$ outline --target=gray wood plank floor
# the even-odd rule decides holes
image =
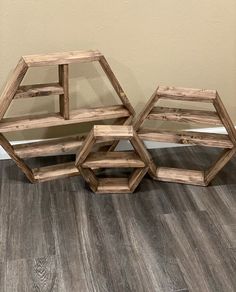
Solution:
[[[12,161],[0,161],[0,292],[7,292],[46,292],[50,291],[57,292],[126,292],[130,291],[141,292],[169,292],[173,291],[226,292],[236,292],[236,158],[229,163],[208,188],[156,182],[146,176],[134,194],[120,195],[93,195],[81,178],[77,177],[33,185],[27,182],[22,174]],[[208,150],[196,147],[183,147],[185,148],[162,149],[152,153],[161,165],[187,167],[191,164],[201,169],[218,155],[218,150]],[[37,165],[38,161],[48,164],[55,162],[55,158],[32,160],[32,164]],[[60,157],[57,161],[72,159]]]

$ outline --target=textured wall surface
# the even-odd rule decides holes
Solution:
[[[85,49],[99,49],[107,58],[135,108],[138,112],[158,84],[201,88],[218,89],[221,96],[235,123],[236,123],[236,21],[235,15],[236,7],[236,1],[232,0],[225,1],[215,0],[162,0],[148,1],[131,0],[109,1],[102,0],[96,1],[66,0],[48,1],[24,0],[20,1],[12,0],[0,0],[0,60],[1,64],[0,77],[0,88],[2,88],[8,77],[21,55]],[[80,105],[84,106],[93,104],[108,104],[113,102],[114,95],[106,81],[100,77],[100,70],[97,66],[85,64],[71,67],[72,106]],[[56,98],[49,97],[15,102],[6,115],[10,116],[28,113],[53,111],[57,110]],[[53,81],[56,77],[56,72],[53,67],[42,70],[31,70],[24,83]],[[57,131],[38,130],[33,132],[13,135],[14,139],[25,138],[40,138],[52,135]],[[76,127],[72,126],[70,132],[76,131]]]

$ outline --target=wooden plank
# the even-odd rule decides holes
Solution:
[[[231,139],[235,146],[236,146],[236,130],[232,121],[218,93],[217,94],[216,98],[214,101],[214,105],[218,113],[220,118],[228,133]]]
[[[207,171],[205,173],[205,181],[206,185],[208,185],[220,171],[234,156],[236,153],[236,148],[234,148],[232,149],[223,151],[223,152],[212,167]]]
[[[79,167],[79,171],[80,173],[88,184],[89,184],[90,187],[93,192],[96,192],[98,187],[99,182],[93,171],[90,169],[86,169],[80,166]]]
[[[13,147],[16,154],[21,158],[28,158],[44,156],[56,155],[71,154],[75,154],[79,149],[82,145],[86,137],[86,135],[80,135],[82,136],[75,135],[73,136],[65,137],[61,138],[57,138],[44,141],[34,142],[15,145]],[[97,146],[100,147],[111,145],[112,141],[112,140],[108,141],[96,141]]]
[[[132,192],[134,192],[137,187],[140,183],[147,172],[148,171],[148,167],[146,167],[142,169],[135,169],[135,171],[130,175],[129,180],[129,187]]]
[[[101,139],[105,138],[105,139],[109,138],[116,139],[128,139],[132,137],[133,137],[133,127],[128,125],[95,125],[94,128],[94,136],[97,138]]]
[[[94,152],[89,154],[84,162],[83,161],[82,167],[85,168],[135,168],[139,168],[146,167],[144,163],[136,153],[132,152]]]
[[[50,83],[48,84],[38,84],[32,85],[20,86],[16,92],[14,99],[24,98],[28,98],[41,96],[58,95],[63,94],[64,92],[63,88],[60,84],[56,83]]]
[[[128,178],[100,178],[99,181],[98,187],[96,192],[99,193],[109,194],[110,193],[131,193],[128,182]]]
[[[45,167],[37,168],[33,169],[34,179],[39,182],[43,182],[58,179],[63,178],[80,175],[79,170],[75,167],[74,162],[68,162],[70,163],[66,163],[49,166]]]
[[[136,130],[140,128],[142,126],[150,112],[157,102],[159,98],[157,94],[158,90],[159,87],[158,87],[153,94],[146,104],[143,108],[142,110],[135,120],[133,124],[134,129]]]
[[[22,159],[18,157],[16,153],[15,153],[13,148],[6,138],[1,134],[0,135],[0,144],[2,147],[8,154],[17,165],[22,171],[30,181],[30,182],[34,183],[35,182],[32,170],[28,167]]]
[[[156,175],[156,179],[160,181],[169,182],[181,183],[195,185],[205,186],[204,172],[202,171],[183,169],[172,168],[164,167],[157,167]]]
[[[0,120],[2,119],[6,112],[11,102],[15,95],[17,90],[25,75],[28,69],[28,67],[24,60],[21,58],[19,62],[13,72],[11,76],[8,80],[6,85],[1,95],[0,100]]]
[[[96,140],[94,136],[94,127],[89,133],[86,138],[79,152],[77,152],[76,159],[75,163],[76,167],[79,167],[84,161],[85,160],[92,149],[94,145]]]
[[[65,65],[59,65],[59,69],[58,67],[59,73],[59,82],[63,89],[63,94],[60,94],[59,97],[60,112],[64,119],[67,120],[69,119],[69,80],[68,82],[69,69],[68,64],[63,64]]]
[[[83,62],[87,62],[98,61],[102,55],[99,51],[95,50],[91,50],[87,51],[76,51],[68,52],[56,53],[46,54],[32,55],[24,56],[23,59],[29,67],[46,66],[58,65],[74,63]]]
[[[70,112],[70,120],[64,120],[59,113],[36,115],[27,116],[11,118],[6,118],[0,121],[0,133],[39,128],[42,128],[62,125],[66,125],[80,123],[93,121],[123,117],[129,116],[128,110],[121,105],[116,105],[118,106],[102,107],[83,109],[74,110]]]
[[[216,90],[195,89],[189,88],[176,87],[160,86],[157,93],[160,98],[163,99],[181,100],[186,101],[192,101],[201,102],[212,103],[213,101],[216,97]]]
[[[124,105],[129,111],[131,115],[135,116],[135,111],[130,103],[128,98],[127,97],[118,80],[112,70],[110,66],[104,56],[101,56],[99,62],[104,71],[111,83],[114,89]]]
[[[234,146],[230,140],[228,135],[223,134],[205,133],[190,131],[171,131],[161,130],[149,128],[141,128],[138,132],[138,136],[143,140],[149,141],[153,141],[169,143],[185,144],[189,144],[200,145],[209,147],[228,148],[233,148]]]
[[[182,109],[178,108],[158,107],[154,107],[150,113],[147,117],[147,119],[152,120],[176,121],[179,122],[188,122],[205,124],[214,125],[218,125],[222,126],[222,124],[221,120],[218,115],[217,112],[209,111],[198,110]]]

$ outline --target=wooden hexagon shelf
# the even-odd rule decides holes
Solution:
[[[78,169],[74,166],[74,162],[70,163],[49,166],[36,169],[32,169],[25,163],[24,159],[41,156],[62,154],[73,151],[77,151],[84,141],[84,137],[77,136],[65,137],[34,143],[28,143],[12,146],[4,135],[5,133],[29,129],[44,128],[89,122],[94,122],[104,120],[117,119],[117,124],[130,124],[135,113],[127,97],[105,58],[99,51],[75,51],[77,52],[53,53],[55,54],[25,56],[21,58],[5,87],[0,98],[0,144],[24,173],[31,182],[44,181],[70,176],[79,175]],[[103,107],[87,108],[72,110],[69,109],[69,64],[73,63],[90,62],[98,61],[105,73],[121,101],[122,105],[116,105]],[[59,95],[59,105],[60,111],[55,113],[39,115],[8,118],[3,118],[13,99],[23,99],[50,95]],[[20,86],[29,67],[42,67],[44,66],[58,66],[58,77],[59,81],[57,83]],[[111,150],[117,145],[110,140]]]
[[[158,87],[134,123],[134,128],[141,140],[183,144],[188,144],[199,145],[209,147],[216,147],[224,149],[222,153],[214,164],[206,171],[191,170],[165,167],[160,167],[152,161],[150,164],[149,174],[155,179],[160,181],[181,183],[197,185],[207,186],[222,168],[229,162],[236,152],[236,130],[216,90],[208,90],[181,88],[166,87]],[[217,134],[188,131],[176,131],[176,132],[144,127],[142,126],[146,120],[156,120],[186,122],[224,126],[228,134]],[[171,100],[180,100],[183,102],[188,101],[209,103],[213,104],[215,111],[210,111],[183,109],[177,108],[159,107],[155,106],[157,102],[162,99]]]
[[[150,162],[149,155],[142,142],[137,135],[132,126],[104,126],[95,126],[88,135],[77,156],[76,164],[81,174],[92,190],[97,193],[132,193],[136,188],[148,170],[148,166]],[[91,152],[93,147],[96,142],[105,141],[111,139],[118,141],[121,140],[129,140],[135,151],[129,152]],[[93,169],[102,168],[136,168],[129,178],[97,178]]]

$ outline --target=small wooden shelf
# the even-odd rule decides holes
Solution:
[[[84,168],[136,168],[141,168],[145,167],[145,164],[138,155],[134,152],[92,152],[94,153],[90,153],[84,162],[83,165]]]
[[[108,194],[109,193],[113,193],[117,192],[115,191],[116,189],[118,193],[128,193],[132,192],[129,187],[129,182],[128,178],[100,178],[99,181],[97,188],[97,192],[100,193]]]
[[[41,96],[58,95],[64,94],[64,90],[62,86],[58,83],[51,83],[49,84],[40,84],[32,85],[20,86],[16,93],[13,99],[26,98]]]
[[[222,126],[222,122],[217,114],[217,112],[211,111],[196,110],[184,109],[177,108],[159,107],[154,107],[151,111],[149,115],[148,114],[147,119],[154,120],[174,121],[181,122],[185,122],[189,123],[189,122],[201,124],[217,125]]]

